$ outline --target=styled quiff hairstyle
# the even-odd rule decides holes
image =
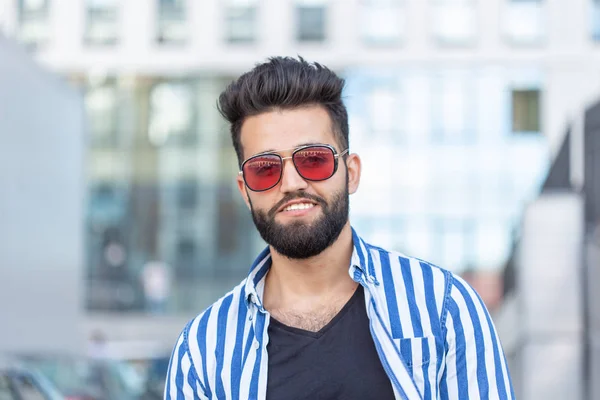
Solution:
[[[345,82],[332,71],[319,63],[309,63],[299,56],[297,60],[291,57],[272,57],[266,62],[257,65],[251,70],[229,84],[219,97],[217,107],[222,116],[229,122],[233,145],[240,165],[243,161],[244,157],[240,138],[242,125],[247,117],[253,116],[266,112],[277,110],[286,110],[314,105],[321,105],[327,110],[332,122],[332,129],[340,147],[339,151],[345,150],[348,146],[348,138],[349,132],[347,110],[342,101],[342,92]]]

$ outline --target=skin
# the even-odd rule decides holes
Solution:
[[[274,318],[287,325],[316,332],[331,320],[356,291],[357,284],[347,275],[353,249],[352,231],[348,220],[338,238],[331,246],[316,256],[303,260],[290,259],[278,253],[271,247],[272,266],[266,277],[263,305]],[[276,110],[246,118],[241,129],[241,141],[244,158],[266,151],[277,151],[283,156],[292,155],[290,150],[307,143],[331,144],[339,153],[343,150],[337,142],[332,127],[332,122],[326,110],[321,106],[311,106],[288,110]],[[237,178],[238,188],[248,207],[251,200],[253,208],[267,212],[277,204],[288,193],[306,192],[324,198],[329,204],[333,194],[343,189],[348,175],[348,190],[350,194],[355,193],[360,183],[361,163],[359,155],[351,154],[344,159],[340,157],[337,171],[330,179],[318,182],[305,181],[297,172],[290,159],[285,160],[281,181],[272,189],[262,192],[253,192],[247,189],[242,177]],[[276,221],[281,224],[299,221],[308,224],[322,216],[322,209],[317,205],[311,209],[293,212],[277,212]]]

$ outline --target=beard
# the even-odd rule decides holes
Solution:
[[[349,213],[349,201],[348,182],[343,189],[334,194],[329,203],[320,197],[301,192],[291,193],[285,196],[277,205],[270,209],[268,213],[254,208],[250,201],[251,214],[256,227],[263,240],[273,247],[277,252],[290,259],[306,259],[317,255],[333,244],[339,236],[348,219]],[[306,199],[318,204],[321,208],[323,214],[312,222],[295,221],[284,225],[274,221],[278,210],[284,203],[297,199]]]

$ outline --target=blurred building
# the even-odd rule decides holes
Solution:
[[[600,382],[594,378],[600,375],[600,263],[600,103],[596,103],[594,107],[587,110],[584,141],[585,147],[585,182],[584,186],[585,200],[585,232],[583,261],[584,272],[583,276],[584,286],[583,292],[584,298],[583,312],[584,318],[583,330],[584,336],[584,381],[588,387],[586,391],[590,399],[600,397]]]
[[[484,270],[487,277],[500,273],[510,254],[525,204],[535,198],[564,137],[564,124],[600,93],[600,2],[587,0],[565,2],[505,0],[208,0],[204,1],[166,0],[4,0],[0,23],[6,34],[21,42],[41,64],[64,75],[85,92],[88,121],[86,252],[87,309],[94,311],[144,311],[143,270],[148,263],[159,262],[169,266],[172,285],[166,308],[167,314],[190,318],[242,278],[262,243],[233,184],[237,167],[227,128],[215,110],[217,94],[234,77],[271,55],[299,55],[332,67],[347,79],[346,100],[350,114],[351,148],[363,157],[364,170],[361,190],[351,199],[353,224],[367,240],[429,260],[457,272]],[[573,172],[575,185],[583,185],[582,165]],[[112,322],[120,314],[102,314]]]
[[[507,360],[512,372],[517,396],[522,398],[569,399],[595,399],[600,397],[600,387],[596,378],[600,372],[600,301],[598,284],[600,276],[600,220],[598,211],[600,206],[600,103],[596,103],[582,112],[579,119],[571,121],[538,197],[527,206],[521,223],[520,235],[516,237],[511,256],[504,271],[504,301],[497,315],[497,322],[507,355]]]
[[[84,157],[84,120],[83,97],[63,79],[39,67],[23,49],[0,35],[0,275],[0,352],[16,352],[57,351],[74,353],[83,349],[84,337],[81,321],[83,317],[83,223],[85,187],[82,170]]]

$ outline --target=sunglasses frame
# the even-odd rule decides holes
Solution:
[[[311,144],[309,145],[305,145],[295,148],[283,150],[276,152],[265,152],[254,155],[245,160],[241,165],[241,168],[238,174],[244,179],[244,183],[248,189],[254,192],[263,192],[271,189],[278,185],[282,179],[285,160],[290,159],[297,173],[305,180],[315,182],[323,181],[331,178],[337,171],[339,157],[343,157],[349,152],[348,148],[339,153],[337,151],[332,145],[326,144]],[[314,148],[316,147],[327,148],[333,153],[334,161],[334,166],[333,171],[329,177],[322,179],[307,179],[302,175],[293,161],[295,154],[308,148]],[[259,190],[255,190],[248,186],[243,171],[246,163],[254,159],[263,156],[275,156],[279,158],[281,162],[281,171],[278,180],[271,186],[267,188]],[[291,156],[283,157],[277,153],[290,151],[293,150]]]

